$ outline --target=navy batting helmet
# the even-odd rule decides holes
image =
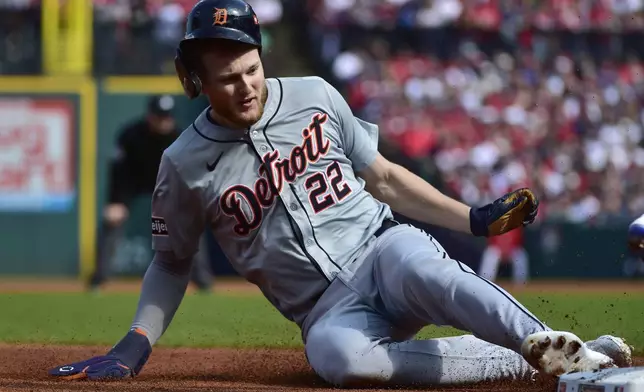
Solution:
[[[179,43],[175,64],[185,92],[191,99],[200,95],[202,88],[201,81],[194,71],[192,64],[184,57],[185,47],[190,41],[209,39],[222,39],[235,41],[256,47],[261,53],[262,45],[260,26],[256,15],[251,6],[243,0],[200,0],[192,9],[187,18],[185,38]]]

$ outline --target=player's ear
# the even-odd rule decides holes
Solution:
[[[190,72],[187,67],[185,63],[180,49],[177,49],[177,53],[174,60],[176,74],[181,84],[185,94],[187,96],[191,99],[198,97],[201,93],[201,87],[202,89],[201,81],[195,74]]]
[[[190,80],[189,72],[187,70],[185,66],[178,55],[176,55],[174,61],[176,74],[181,84],[185,94],[189,97],[195,92],[191,91]]]

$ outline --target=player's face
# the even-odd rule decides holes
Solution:
[[[263,113],[266,96],[266,90],[264,72],[258,50],[254,48],[250,49],[244,47],[240,49],[227,50],[207,51],[202,56],[205,74],[202,80],[204,93],[208,97],[214,112],[215,119],[223,125],[233,128],[245,129],[258,122]]]

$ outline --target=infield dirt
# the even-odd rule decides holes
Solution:
[[[0,391],[6,392],[29,391],[121,391],[125,392],[152,391],[327,391],[333,390],[313,372],[307,363],[302,350],[284,349],[222,349],[156,348],[144,370],[137,378],[125,381],[96,383],[84,380],[76,381],[51,380],[46,371],[52,367],[102,354],[110,347],[23,345],[0,345]],[[556,382],[552,380],[537,383],[509,382],[448,387],[418,388],[412,390],[452,391],[555,392]],[[524,288],[507,288],[514,293],[522,290],[537,291],[600,291],[625,292],[642,291],[644,285],[638,283],[626,288],[624,281],[611,284],[558,282],[533,284]],[[74,283],[66,282],[38,281],[22,282],[12,280],[12,282],[0,282],[0,292],[51,291],[76,291],[80,288]],[[233,282],[221,282],[216,289],[220,292],[253,292],[253,287]],[[125,283],[112,283],[105,291],[129,291],[138,289],[138,282]],[[639,358],[635,363],[644,367],[644,358]]]

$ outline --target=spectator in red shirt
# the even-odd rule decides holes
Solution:
[[[528,255],[524,247],[524,242],[523,229],[518,229],[496,237],[488,239],[488,245],[483,253],[480,267],[479,274],[489,280],[494,281],[497,277],[499,266],[503,263],[508,263],[512,265],[512,280],[514,284],[524,284],[528,281],[529,275],[529,260]]]

